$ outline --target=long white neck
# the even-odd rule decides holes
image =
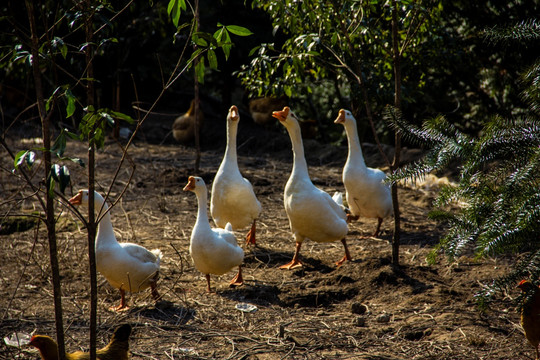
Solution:
[[[309,180],[309,176],[307,164],[305,157],[303,143],[300,129],[299,124],[295,123],[294,125],[287,127],[288,132],[291,140],[293,153],[293,167],[291,175],[291,178],[296,177],[303,178]]]
[[[222,167],[226,165],[230,168],[234,168],[238,169],[236,140],[237,138],[238,121],[227,120],[227,143],[224,157],[222,163],[220,167]]]
[[[367,169],[363,155],[360,143],[357,129],[357,125],[355,121],[346,121],[344,125],[347,136],[348,142],[348,155],[347,162],[361,169]]]
[[[197,219],[194,228],[204,228],[211,229],[207,212],[207,191],[206,187],[197,189],[195,193],[197,197],[198,207]]]
[[[100,214],[104,214],[98,225],[96,240],[96,248],[100,246],[115,243],[117,242],[115,237],[113,228],[111,220],[111,216],[109,211],[107,211],[109,207],[105,202],[103,198],[96,196],[95,199],[95,205],[94,203],[96,213],[97,215],[103,205],[103,209]]]

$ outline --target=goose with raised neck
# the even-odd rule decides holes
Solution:
[[[95,244],[96,248],[100,248],[104,246],[111,245],[115,245],[118,243],[115,236],[110,213],[108,204],[106,203],[104,199],[99,193],[95,193],[94,202],[95,209],[98,216],[101,216],[101,220],[100,220],[98,225]]]
[[[241,265],[244,258],[244,252],[238,245],[230,223],[227,224],[224,229],[211,227],[207,213],[207,188],[204,181],[201,177],[189,176],[187,184],[183,190],[195,193],[198,205],[197,218],[191,234],[189,251],[195,267],[199,271],[205,275],[207,283],[207,291],[212,292],[210,284],[210,274],[222,275],[229,271],[238,265],[238,273],[229,284],[232,288],[243,284],[242,271]]]
[[[261,212],[261,205],[254,192],[253,187],[250,182],[241,175],[238,165],[236,140],[240,115],[237,107],[234,104],[229,110],[227,117],[227,143],[223,159],[213,181],[210,206],[210,212],[215,223],[218,227],[224,228],[228,222],[236,230],[252,225],[246,237],[246,244],[256,244],[256,221]]]
[[[383,219],[393,214],[393,209],[390,186],[384,182],[386,178],[386,174],[379,169],[367,167],[365,161],[358,136],[356,120],[350,111],[341,108],[338,116],[334,122],[343,125],[345,129],[348,141],[348,156],[343,171],[342,179],[346,190],[346,197],[348,206],[351,212],[348,216],[348,221],[356,220],[361,216],[371,218],[377,218],[378,222],[377,227],[372,236],[377,237],[379,233]]]
[[[286,106],[282,111],[274,111],[273,114],[287,130],[291,139],[293,154],[293,168],[284,190],[284,205],[295,241],[295,252],[292,260],[280,268],[291,269],[302,266],[299,256],[302,243],[307,238],[317,242],[330,242],[340,240],[344,246],[345,254],[336,264],[340,266],[347,260],[351,260],[345,237],[349,231],[344,210],[334,200],[329,194],[313,185],[309,176],[307,163],[305,158],[300,126],[296,115]]]
[[[150,287],[154,301],[159,299],[157,288],[162,252],[158,249],[149,250],[137,244],[127,242],[119,243],[116,239],[112,225],[110,212],[104,198],[98,193],[94,191],[94,200],[96,213],[104,213],[99,223],[95,242],[97,271],[103,275],[112,286],[119,289],[121,296],[120,305],[110,308],[117,311],[129,309],[125,297],[125,291],[138,292]],[[70,204],[88,206],[89,190],[81,190],[69,200]]]

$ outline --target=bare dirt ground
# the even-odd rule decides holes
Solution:
[[[234,290],[227,286],[234,273],[211,278],[216,294],[207,294],[205,278],[194,268],[188,251],[190,234],[196,218],[196,199],[194,194],[182,191],[189,175],[193,175],[194,149],[169,143],[153,144],[140,140],[134,143],[112,189],[111,198],[116,199],[127,184],[134,164],[136,168],[133,177],[121,199],[112,210],[112,218],[118,240],[135,242],[149,248],[160,248],[164,253],[159,284],[162,300],[154,304],[149,291],[128,295],[130,311],[112,313],[107,308],[119,302],[119,293],[98,274],[98,340],[100,346],[106,344],[114,328],[121,323],[130,323],[135,328],[130,342],[132,359],[507,359],[533,359],[533,352],[523,336],[516,307],[508,297],[496,301],[487,313],[478,312],[474,296],[481,286],[502,273],[512,260],[462,258],[451,264],[442,259],[438,265],[429,266],[424,259],[444,232],[443,226],[426,218],[436,190],[400,188],[403,234],[399,269],[390,265],[393,220],[385,220],[380,238],[369,237],[377,223],[372,219],[362,219],[351,224],[348,240],[353,260],[336,269],[334,262],[341,258],[343,249],[341,243],[319,244],[306,240],[302,250],[304,267],[293,271],[279,270],[279,266],[291,260],[294,246],[282,202],[282,192],[289,175],[292,159],[289,138],[281,132],[266,137],[246,136],[239,138],[239,163],[242,172],[252,183],[264,209],[258,224],[258,245],[246,249],[244,273],[245,285]],[[35,226],[27,230],[0,236],[0,287],[0,334],[2,338],[15,332],[38,333],[54,336],[54,313],[48,247],[44,226]],[[88,349],[89,289],[86,232],[81,223],[63,206],[59,204],[58,243],[63,291],[63,304],[67,350]],[[313,183],[329,192],[342,191],[341,171],[346,155],[346,146],[324,146],[312,141],[305,141]],[[1,215],[26,213],[37,207],[30,197],[16,203],[5,201],[29,195],[31,191],[6,171],[12,168],[12,159],[2,150],[1,163]],[[109,187],[121,156],[120,147],[109,140],[104,149],[98,152],[96,169],[98,188],[102,193]],[[222,143],[202,153],[200,174],[209,185],[219,165],[224,147]],[[39,357],[35,349],[10,347],[1,342],[0,359],[35,359]],[[70,165],[73,186],[66,191],[68,197],[81,188],[87,188],[85,169]],[[68,155],[86,158],[86,148],[82,143],[68,142]],[[16,150],[39,146],[20,139],[10,139],[9,144]],[[250,313],[239,311],[234,307],[241,302],[256,305],[257,311]],[[369,166],[382,165],[373,149],[367,156]],[[237,232],[239,242],[246,235],[246,230]]]

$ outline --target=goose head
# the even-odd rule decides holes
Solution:
[[[206,189],[206,185],[204,181],[201,177],[191,176],[189,176],[187,185],[183,188],[183,191],[190,191],[196,193],[200,192],[204,189]]]
[[[232,105],[229,110],[227,118],[228,121],[233,121],[231,122],[238,121],[240,117],[239,115],[239,112],[237,106],[233,105]]]
[[[73,205],[77,205],[88,206],[89,196],[89,190],[78,190],[80,191],[76,195],[69,199],[70,204]],[[96,204],[101,205],[103,204],[104,200],[102,196],[98,193],[94,191],[94,200]]]
[[[289,129],[291,127],[298,127],[299,125],[299,120],[297,117],[288,106],[286,106],[280,111],[273,111],[272,116],[280,121],[280,123],[284,125],[285,127]]]
[[[343,124],[344,126],[346,122],[356,121],[355,120],[355,119],[351,112],[349,110],[341,109],[340,108],[338,116],[335,120],[334,123],[339,124]]]

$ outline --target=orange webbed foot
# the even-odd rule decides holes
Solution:
[[[249,245],[256,245],[256,221],[253,221],[252,225],[246,237],[246,244]]]
[[[304,266],[300,260],[293,259],[292,261],[284,265],[280,266],[280,269],[285,269],[290,270]]]
[[[240,265],[239,267],[239,270],[237,274],[231,281],[229,286],[232,287],[237,287],[243,285],[242,269]]]
[[[348,261],[352,260],[350,259],[345,255],[343,258],[335,263],[337,266],[338,267],[342,266],[345,262],[345,261],[350,260]]]
[[[109,309],[109,311],[114,312],[122,312],[127,311],[129,310],[129,306],[124,304],[124,305],[121,304],[117,306],[111,306]]]

